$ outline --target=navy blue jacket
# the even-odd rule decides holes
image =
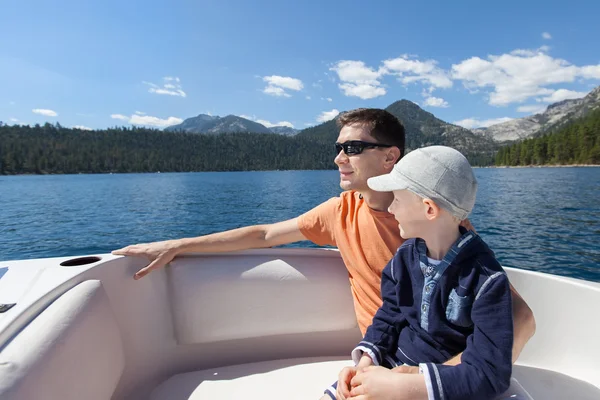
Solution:
[[[403,244],[383,271],[381,286],[383,301],[364,337],[352,354],[356,363],[364,351],[370,355],[376,365],[391,367],[404,364],[420,366],[425,379],[430,399],[487,399],[508,390],[512,369],[513,327],[511,297],[508,279],[493,253],[476,233],[461,228],[462,234],[438,266],[429,265],[426,254],[427,250],[424,240],[412,238]],[[446,361],[462,351],[461,365],[455,366],[441,365]]]

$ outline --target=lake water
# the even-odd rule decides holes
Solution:
[[[238,172],[29,176],[0,176],[0,260],[7,260],[104,253],[128,244],[202,235],[252,224],[271,223],[295,217],[333,196],[340,195],[338,171],[273,171],[269,172]],[[478,232],[494,251],[503,265],[540,271],[596,281],[600,281],[600,168],[521,168],[517,169],[476,169],[479,186],[477,202],[471,219]],[[292,246],[317,247],[309,242],[301,242]]]

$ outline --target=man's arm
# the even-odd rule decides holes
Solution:
[[[514,337],[512,353],[512,362],[515,363],[526,344],[535,332],[536,327],[534,315],[532,311],[524,300],[511,284],[510,287],[512,298],[512,307],[514,331]],[[443,364],[448,365],[457,365],[461,363],[461,359],[462,353],[460,353]]]
[[[256,248],[265,248],[306,240],[298,225],[298,217],[289,220],[277,223],[265,225],[255,225],[193,238],[187,238],[149,243],[131,245],[112,252],[112,254],[117,255],[144,257],[150,259],[150,264],[137,272],[133,278],[139,279],[150,272],[166,265],[178,255],[185,253],[204,252],[226,252]]]

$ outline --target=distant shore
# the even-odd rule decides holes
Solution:
[[[44,172],[37,174],[33,173],[15,174],[0,174],[0,177],[7,176],[37,176],[60,175],[94,175],[107,174],[105,175],[114,174],[139,174],[172,173],[185,173],[208,172],[262,172],[285,171],[335,171],[335,169],[313,170],[275,170],[277,169],[270,170],[266,169],[264,170],[239,170],[217,171],[157,171],[135,172],[85,172],[63,173],[54,173]],[[571,168],[575,167],[596,168],[600,167],[600,164],[573,164],[571,165],[539,165],[517,166],[473,166],[473,168],[500,168],[498,169],[507,168]]]
[[[552,165],[538,165],[516,166],[490,166],[476,167],[479,168],[560,168],[583,167],[600,167],[600,164],[573,164],[565,165],[556,164]]]

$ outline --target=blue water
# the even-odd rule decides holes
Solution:
[[[128,244],[202,235],[252,224],[271,223],[295,217],[340,192],[337,171],[274,171],[270,172],[240,172],[27,176],[0,176],[0,260],[7,260],[104,253]],[[523,168],[519,169],[476,169],[479,186],[478,198],[471,220],[478,231],[494,251],[503,265],[592,280],[600,282],[600,168]],[[303,242],[293,246],[314,247],[313,243]]]

